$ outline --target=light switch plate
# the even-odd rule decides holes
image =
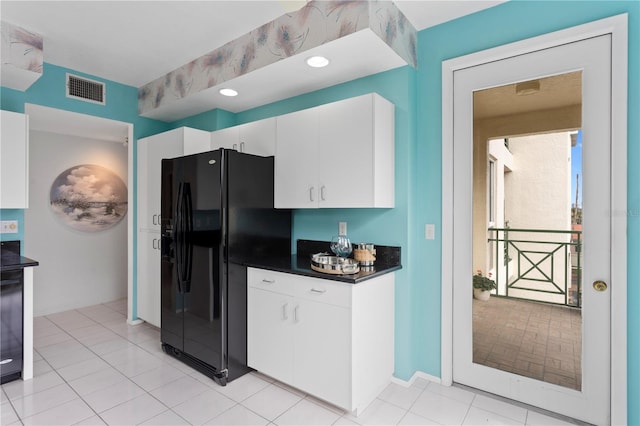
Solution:
[[[18,221],[16,220],[10,220],[6,221],[0,221],[0,233],[5,234],[13,234],[18,233]]]
[[[425,239],[430,240],[434,240],[435,238],[435,225],[433,224],[426,224],[425,227]]]
[[[347,235],[347,222],[339,222],[339,235]]]

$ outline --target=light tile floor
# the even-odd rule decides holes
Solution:
[[[201,425],[430,425],[434,424],[469,425],[489,424],[542,425],[573,424],[506,401],[458,387],[447,387],[418,378],[410,387],[391,383],[360,416],[356,417],[258,373],[250,373],[221,388],[208,378],[164,354],[159,345],[159,329],[145,324],[130,326],[125,322],[126,300],[113,302],[36,318],[34,325],[34,378],[29,381],[16,381],[2,385],[0,408],[2,425],[134,425]]]

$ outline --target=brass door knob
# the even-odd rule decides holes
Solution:
[[[597,291],[602,292],[606,290],[608,286],[606,282],[599,280],[593,282],[593,288]]]

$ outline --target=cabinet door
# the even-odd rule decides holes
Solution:
[[[312,108],[277,117],[276,128],[276,145],[274,191],[274,203],[276,208],[314,208],[318,207],[319,190],[317,182],[318,170],[318,155],[317,138],[318,114],[316,109]]]
[[[28,119],[26,115],[2,110],[0,118],[1,122],[0,157],[0,209],[19,209],[28,208]]]
[[[138,312],[138,317],[155,326],[160,328],[161,310],[161,268],[160,264],[161,258],[160,245],[161,243],[160,234],[155,232],[138,232],[138,249],[137,298],[138,302],[137,307]]]
[[[318,206],[328,208],[365,207],[373,206],[374,198],[373,193],[374,189],[373,116],[373,110],[372,95],[366,95],[325,105],[318,108],[319,114],[318,138],[319,142],[318,161],[322,166],[319,170],[320,201]]]
[[[239,151],[247,153],[262,156],[271,156],[275,155],[276,132],[276,118],[267,118],[269,119],[260,120],[244,124],[239,126]]]
[[[221,148],[239,150],[239,131],[238,126],[234,126],[218,130],[211,133],[211,149],[213,150]]]
[[[181,128],[171,131],[138,140],[138,225],[140,230],[160,230],[161,174],[161,159],[166,158],[174,158],[183,155],[183,132]]]
[[[212,133],[196,129],[188,128],[183,128],[184,133],[183,136],[183,155],[188,155],[211,151],[211,134]]]
[[[292,384],[293,353],[292,330],[292,323],[291,318],[293,306],[293,300],[291,296],[255,288],[249,286],[247,298],[247,365],[283,382]]]
[[[302,389],[311,394],[341,407],[351,407],[351,321],[351,309],[304,299],[297,299],[292,313],[295,333],[294,338],[294,364],[293,383],[295,387]]]

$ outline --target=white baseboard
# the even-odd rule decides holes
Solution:
[[[403,380],[392,376],[391,382],[397,384],[401,386],[408,387],[412,386],[417,378],[421,378],[434,383],[441,384],[441,378],[425,373],[421,371],[416,371],[408,381]]]

